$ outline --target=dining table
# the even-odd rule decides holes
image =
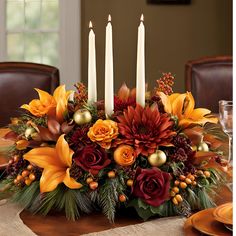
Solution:
[[[115,223],[110,223],[103,214],[98,212],[87,215],[81,215],[80,219],[74,221],[70,221],[61,213],[53,212],[46,216],[36,215],[7,200],[3,199],[0,202],[0,235],[4,235],[9,236],[13,235],[22,236],[32,235],[47,236],[76,236],[80,235],[97,236],[107,236],[105,235],[114,236],[122,236],[126,234],[130,236],[155,235],[173,235],[178,236],[185,235],[184,228],[184,223],[186,222],[186,218],[181,216],[161,218],[153,218],[145,222],[139,218],[133,209],[128,207],[125,211],[117,212]],[[4,135],[9,131],[6,127],[5,128],[0,129],[0,171],[4,173],[7,163],[8,156],[4,152],[5,148],[13,143],[13,141],[5,140]],[[216,202],[217,205],[232,201],[232,193],[227,186],[223,186],[217,189]],[[189,233],[188,236],[192,236]]]

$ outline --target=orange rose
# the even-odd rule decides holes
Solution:
[[[128,166],[132,165],[135,161],[136,157],[135,151],[131,146],[127,145],[121,145],[115,150],[114,155],[114,159],[116,163],[122,166]]]
[[[113,139],[117,138],[118,134],[118,128],[117,123],[111,120],[104,120],[98,119],[95,124],[89,129],[88,136],[91,140],[91,141],[96,142],[102,147],[106,149],[108,149],[111,147],[111,143]]]

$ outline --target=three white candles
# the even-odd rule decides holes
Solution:
[[[108,22],[106,28],[105,56],[105,113],[108,117],[112,115],[114,111],[114,82],[113,59],[113,45],[112,32],[111,17],[109,14],[108,18]],[[145,28],[143,23],[144,19],[143,15],[141,15],[140,24],[138,28],[137,56],[136,79],[136,103],[145,108]],[[97,94],[96,71],[96,60],[95,39],[95,35],[92,28],[92,23],[90,22],[89,26],[90,30],[89,35],[88,73],[88,102],[92,103],[97,101]]]

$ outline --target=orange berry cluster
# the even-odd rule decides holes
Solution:
[[[20,185],[24,184],[28,186],[34,181],[35,181],[36,177],[34,173],[34,168],[31,164],[27,166],[27,169],[23,170],[21,174],[17,175],[17,176],[14,180],[14,184],[16,185]]]
[[[88,187],[92,190],[94,190],[98,188],[98,182],[93,179],[95,178],[91,177],[88,177],[86,180],[86,183],[90,186]],[[112,179],[116,177],[116,175],[115,171],[111,170],[113,171],[109,171],[107,174],[108,178]],[[119,197],[119,201],[121,202],[125,202],[127,198],[126,197],[124,194],[120,194]],[[133,184],[133,180],[129,179],[126,184],[128,185],[126,186],[132,186]]]
[[[170,194],[173,204],[177,205],[183,201],[183,199],[180,193],[180,189],[183,191],[185,189],[189,186],[196,186],[197,184],[197,177],[202,177],[209,178],[211,174],[209,173],[211,172],[207,171],[197,170],[194,175],[189,173],[185,176],[186,175],[180,175],[179,178],[174,181],[174,187],[171,189]]]

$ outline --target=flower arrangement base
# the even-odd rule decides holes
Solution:
[[[35,234],[43,236],[49,236],[47,235],[53,236],[73,234],[80,235],[94,232],[98,232],[111,229],[115,227],[122,227],[136,224],[143,223],[143,221],[135,212],[129,209],[128,211],[117,212],[115,223],[111,224],[107,218],[100,212],[94,212],[89,215],[82,215],[80,219],[76,221],[69,221],[63,213],[52,213],[46,216],[35,215],[30,212],[25,210],[20,213],[20,217],[26,226],[27,225]]]
[[[188,216],[194,211],[213,207],[215,203],[213,196],[216,190],[224,183],[228,165],[224,160],[226,155],[225,144],[227,137],[217,123],[218,119],[210,114],[210,110],[202,108],[195,108],[194,98],[190,92],[181,94],[172,92],[173,77],[170,73],[163,73],[162,77],[157,81],[157,87],[146,93],[145,107],[135,103],[135,91],[130,89],[124,84],[114,98],[114,112],[109,116],[105,113],[104,100],[95,103],[87,102],[87,92],[84,84],[78,84],[72,100],[69,100],[71,92],[66,90],[64,85],[59,86],[52,95],[38,89],[39,98],[21,106],[23,110],[21,117],[13,118],[9,127],[11,131],[4,137],[14,141],[8,151],[9,161],[6,172],[6,177],[0,184],[0,190],[5,190],[13,194],[12,200],[27,209],[36,214],[46,215],[56,211],[63,212],[68,219],[76,220],[85,213],[92,217],[95,211],[103,212],[110,222],[114,224],[117,211],[124,209],[134,209],[140,217],[144,220],[154,217],[164,217],[181,215]]]

